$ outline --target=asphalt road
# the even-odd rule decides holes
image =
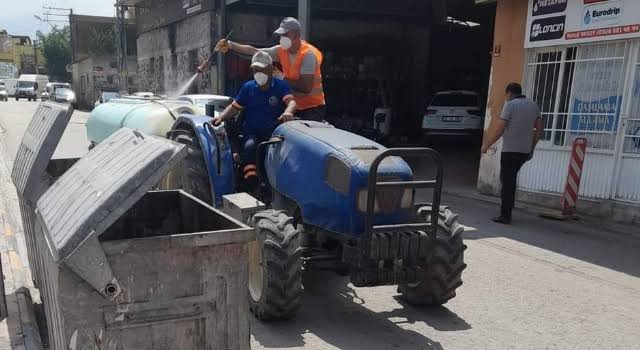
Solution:
[[[491,223],[488,219],[497,212],[496,205],[445,195],[445,202],[461,214],[460,219],[470,229],[465,233],[467,248],[465,259],[468,266],[463,275],[464,284],[458,291],[458,296],[443,307],[433,308],[412,307],[399,302],[395,287],[355,288],[345,279],[329,272],[313,271],[305,275],[304,305],[295,321],[265,324],[252,319],[252,349],[574,349],[638,349],[640,342],[640,242],[636,236],[626,236],[607,232],[598,222],[583,223],[546,221],[526,212],[516,211],[513,226],[503,226]],[[10,101],[0,104],[0,124],[4,130],[0,136],[7,153],[13,156],[36,103]],[[57,152],[57,156],[77,156],[85,153],[87,144],[83,124],[87,114],[76,112]]]
[[[29,124],[32,115],[40,102],[22,100],[16,101],[10,98],[8,102],[0,102],[0,131],[3,144],[11,162],[16,153],[24,132]],[[86,120],[89,114],[82,111],[74,111],[74,113],[68,127],[54,155],[55,158],[79,157],[87,152],[89,143],[86,137],[85,126]]]

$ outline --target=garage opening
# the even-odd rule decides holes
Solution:
[[[445,188],[466,189],[475,188],[477,182],[488,85],[492,55],[493,37],[496,7],[495,3],[477,4],[473,1],[463,1],[447,9],[447,21],[431,31],[431,52],[429,60],[427,90],[425,98],[425,110],[422,120],[422,144],[438,150],[443,157],[445,169]]]

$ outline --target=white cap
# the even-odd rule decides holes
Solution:
[[[265,68],[269,66],[273,65],[273,61],[270,55],[266,52],[262,51],[258,51],[253,55],[251,63],[251,67]]]

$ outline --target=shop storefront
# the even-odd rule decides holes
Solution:
[[[526,15],[524,44],[520,49],[523,69],[522,80],[526,95],[534,99],[540,107],[545,129],[533,160],[527,163],[521,172],[518,184],[519,190],[536,193],[560,194],[564,189],[572,142],[579,136],[589,140],[579,196],[584,199],[621,201],[640,204],[640,15],[640,1],[619,0],[521,0],[520,6],[502,6],[503,10],[522,11],[526,5]],[[497,166],[497,162],[485,159],[480,173],[479,188],[487,188],[487,184],[495,184],[498,169],[487,169]],[[498,102],[494,97],[492,117],[499,115]],[[494,61],[494,74],[500,75],[499,66]],[[498,5],[498,17],[502,8]],[[502,85],[493,89],[505,89]]]
[[[616,199],[640,202],[640,62],[638,58],[640,30],[640,1],[598,1],[588,0],[550,1],[530,0],[530,8],[525,46],[527,50],[524,83],[526,94],[538,102],[541,109],[545,130],[534,160],[525,166],[519,181],[520,188],[525,190],[561,193],[564,189],[570,147],[576,137],[585,137],[589,142],[580,194],[585,197],[599,199]]]

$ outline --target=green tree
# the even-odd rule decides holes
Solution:
[[[70,28],[66,26],[60,29],[54,26],[49,33],[45,34],[39,31],[37,32],[37,36],[42,44],[43,54],[46,60],[46,65],[51,81],[70,81],[71,75],[66,68],[71,62],[72,58],[70,44]]]
[[[108,26],[104,25],[98,25],[91,27],[89,31],[88,50],[91,55],[98,56],[108,56],[113,55],[116,51],[116,46],[115,35],[114,31],[113,26],[109,25]]]

